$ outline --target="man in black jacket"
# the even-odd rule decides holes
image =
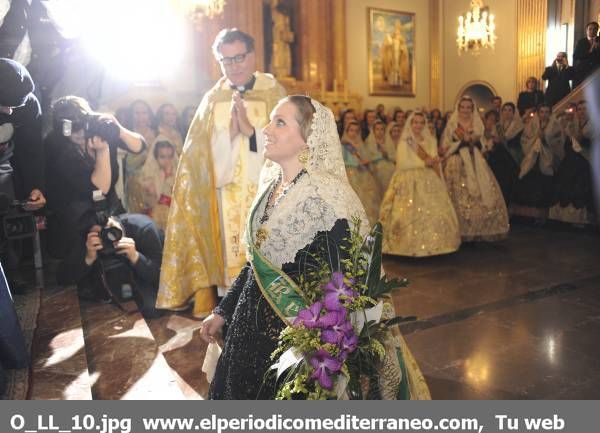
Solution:
[[[573,87],[575,88],[580,84],[600,66],[600,40],[598,35],[599,25],[597,22],[589,22],[586,27],[586,36],[578,41],[575,48],[573,56],[573,60],[575,71],[573,82]]]
[[[42,140],[42,129],[40,104],[33,93],[34,84],[26,68],[17,62],[6,58],[0,58],[0,124],[11,123],[14,129],[13,145],[0,151],[0,174],[10,174],[5,181],[13,181],[15,197],[21,200],[29,200],[25,208],[29,210],[37,210],[44,206],[46,202],[43,192],[44,184],[44,156]]]
[[[149,217],[139,214],[124,214],[110,218],[106,227],[117,227],[122,231],[123,237],[114,243],[114,253],[102,255],[101,251],[105,248],[100,237],[101,227],[96,224],[92,225],[85,238],[59,265],[56,277],[60,285],[77,284],[81,290],[95,293],[99,297],[110,299],[109,290],[117,297],[129,297],[122,291],[127,289],[126,284],[133,285],[133,294],[141,303],[141,312],[146,317],[155,317],[160,313],[155,309],[163,247],[163,236],[155,224]],[[91,221],[90,215],[84,217],[83,221]]]
[[[4,132],[0,146],[0,190],[12,200],[15,196],[21,200],[28,200],[24,208],[31,211],[39,209],[45,205],[46,201],[42,192],[44,159],[41,132],[41,112],[39,102],[33,94],[34,84],[28,72],[20,63],[4,58],[0,58],[0,123]],[[2,268],[0,265],[0,364],[5,368],[24,368],[28,362],[28,355],[12,301],[12,296]]]
[[[563,98],[570,93],[571,89],[570,79],[571,81],[573,78],[573,68],[568,65],[567,54],[564,52],[559,52],[557,55],[555,60],[551,66],[545,68],[542,79],[548,81],[548,86],[545,93],[545,103],[552,107]]]

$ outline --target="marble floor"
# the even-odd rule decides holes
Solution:
[[[417,320],[403,324],[402,329],[411,348],[424,373],[434,399],[599,399],[600,393],[600,234],[558,226],[539,227],[513,225],[509,238],[501,243],[464,244],[459,252],[448,256],[422,259],[386,257],[383,263],[388,273],[408,278],[411,284],[393,294],[397,310],[401,316],[417,316]],[[201,399],[206,396],[207,384],[201,369],[205,347],[198,334],[200,322],[192,318],[189,312],[168,313],[157,319],[145,320],[139,313],[122,311],[114,306],[81,299],[74,288],[60,288],[52,284],[51,266],[48,266],[37,330],[34,339],[29,399]]]

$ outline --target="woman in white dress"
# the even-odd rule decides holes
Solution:
[[[476,109],[474,101],[470,97],[463,96],[449,119],[444,131],[442,138],[441,152],[444,158],[444,175],[449,194],[455,208],[459,222],[462,241],[491,241],[501,239],[507,235],[509,228],[509,222],[507,208],[498,183],[481,153],[481,144],[480,139],[484,131],[483,123]]]
[[[413,112],[408,120],[398,146],[396,160],[396,170],[382,202],[380,217],[383,227],[383,252],[389,254],[422,257],[450,253],[456,251],[460,245],[460,232],[457,217],[442,177],[440,161],[437,155],[437,142],[426,125],[426,118],[422,112]]]

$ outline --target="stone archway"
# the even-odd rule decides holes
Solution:
[[[492,106],[491,100],[493,96],[497,95],[497,93],[493,86],[489,83],[484,81],[470,81],[461,88],[456,97],[455,102],[455,107],[461,97],[468,96],[472,98],[476,104],[480,112],[484,112],[491,108]]]

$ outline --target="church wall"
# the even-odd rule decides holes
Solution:
[[[491,86],[504,101],[516,101],[518,92],[521,88],[521,84],[516,82],[517,54],[517,7],[516,0],[485,0],[484,5],[490,7],[490,11],[495,15],[497,41],[495,50],[483,49],[478,57],[467,52],[459,56],[456,47],[456,34],[458,23],[458,17],[465,14],[469,8],[469,0],[442,0],[442,6],[443,28],[442,32],[443,38],[442,74],[443,88],[443,110],[449,110],[453,108],[459,91],[468,83],[474,81],[489,83]]]
[[[425,106],[429,106],[430,96],[430,47],[428,34],[430,26],[429,17],[429,2],[421,0],[346,0],[346,31],[347,53],[347,74],[350,93],[357,93],[363,97],[362,104],[363,108],[373,108],[379,103],[385,104],[386,109],[390,110],[397,106],[407,109]],[[416,97],[369,96],[367,36],[367,11],[368,7],[415,13],[416,47],[415,53],[416,67]]]

